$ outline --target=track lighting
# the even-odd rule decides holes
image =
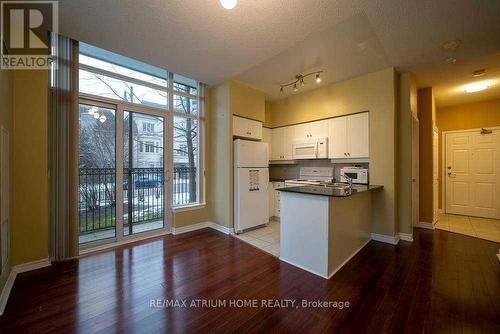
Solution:
[[[296,92],[298,91],[297,83],[299,83],[301,88],[305,86],[305,78],[309,76],[314,75],[316,76],[316,83],[320,83],[321,82],[321,78],[320,76],[323,71],[314,71],[316,72],[312,72],[302,75],[304,74],[299,74],[295,76],[295,80],[291,82],[283,84],[280,84],[280,93],[284,93],[284,88],[287,87],[293,86],[293,91]]]

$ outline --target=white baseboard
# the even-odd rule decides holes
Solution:
[[[434,229],[434,224],[432,223],[426,222],[422,222],[422,221],[417,223],[413,226],[419,228],[431,229]]]
[[[211,228],[228,235],[234,234],[234,228],[229,228],[225,226],[212,222],[210,226]]]
[[[7,304],[8,299],[16,278],[18,274],[33,270],[40,269],[51,265],[49,258],[35,261],[23,264],[17,265],[12,268],[10,273],[0,295],[0,317],[3,313]]]
[[[209,221],[205,222],[203,222],[186,226],[177,228],[172,228],[172,234],[177,235],[185,233],[194,231],[205,228],[211,228],[225,234],[234,234],[234,229]]]
[[[211,227],[212,222],[200,222],[202,223],[198,223],[190,225],[189,225],[182,227],[173,227],[172,229],[172,233],[173,235],[177,235],[194,231],[205,228]]]
[[[399,239],[405,241],[409,242],[413,242],[413,238],[412,234],[404,233],[398,233],[399,237]]]
[[[291,261],[286,260],[281,257],[279,257],[279,260],[287,263],[293,266],[301,269],[316,275],[326,279],[329,279],[329,277],[313,270],[311,270],[295,263],[294,263]]]
[[[0,295],[0,316],[4,314],[3,313],[7,304],[8,299],[16,278],[17,274],[12,268],[11,270],[8,277],[6,282]]]
[[[381,234],[371,233],[371,240],[387,243],[394,245],[397,245],[400,239],[400,236],[398,235],[394,236],[386,235]]]

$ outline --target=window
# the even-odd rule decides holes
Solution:
[[[154,131],[154,124],[152,123],[145,123],[147,122],[143,123],[143,130],[144,132],[153,133]]]
[[[80,42],[79,90],[82,98],[123,106],[122,110],[127,110],[126,105],[144,106],[154,114],[160,112],[170,113],[169,117],[160,117],[162,121],[155,122],[152,118],[141,116],[142,111],[136,114],[137,120],[135,129],[137,136],[134,153],[141,152],[141,159],[147,159],[143,166],[156,167],[163,167],[155,162],[164,156],[163,141],[159,142],[157,134],[163,134],[164,122],[172,123],[174,137],[166,140],[172,147],[173,178],[172,193],[173,206],[193,205],[203,201],[203,161],[202,157],[203,123],[203,86],[197,81],[102,49]]]

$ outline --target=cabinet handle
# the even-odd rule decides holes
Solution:
[[[347,156],[346,152],[345,154],[344,152],[344,156]]]
[[[349,157],[350,155],[350,153],[346,153],[348,154]]]

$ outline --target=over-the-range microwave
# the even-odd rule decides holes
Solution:
[[[307,159],[315,159],[328,158],[328,138],[315,138],[311,139],[302,141],[297,141],[293,143],[293,151],[292,156],[294,160]]]

